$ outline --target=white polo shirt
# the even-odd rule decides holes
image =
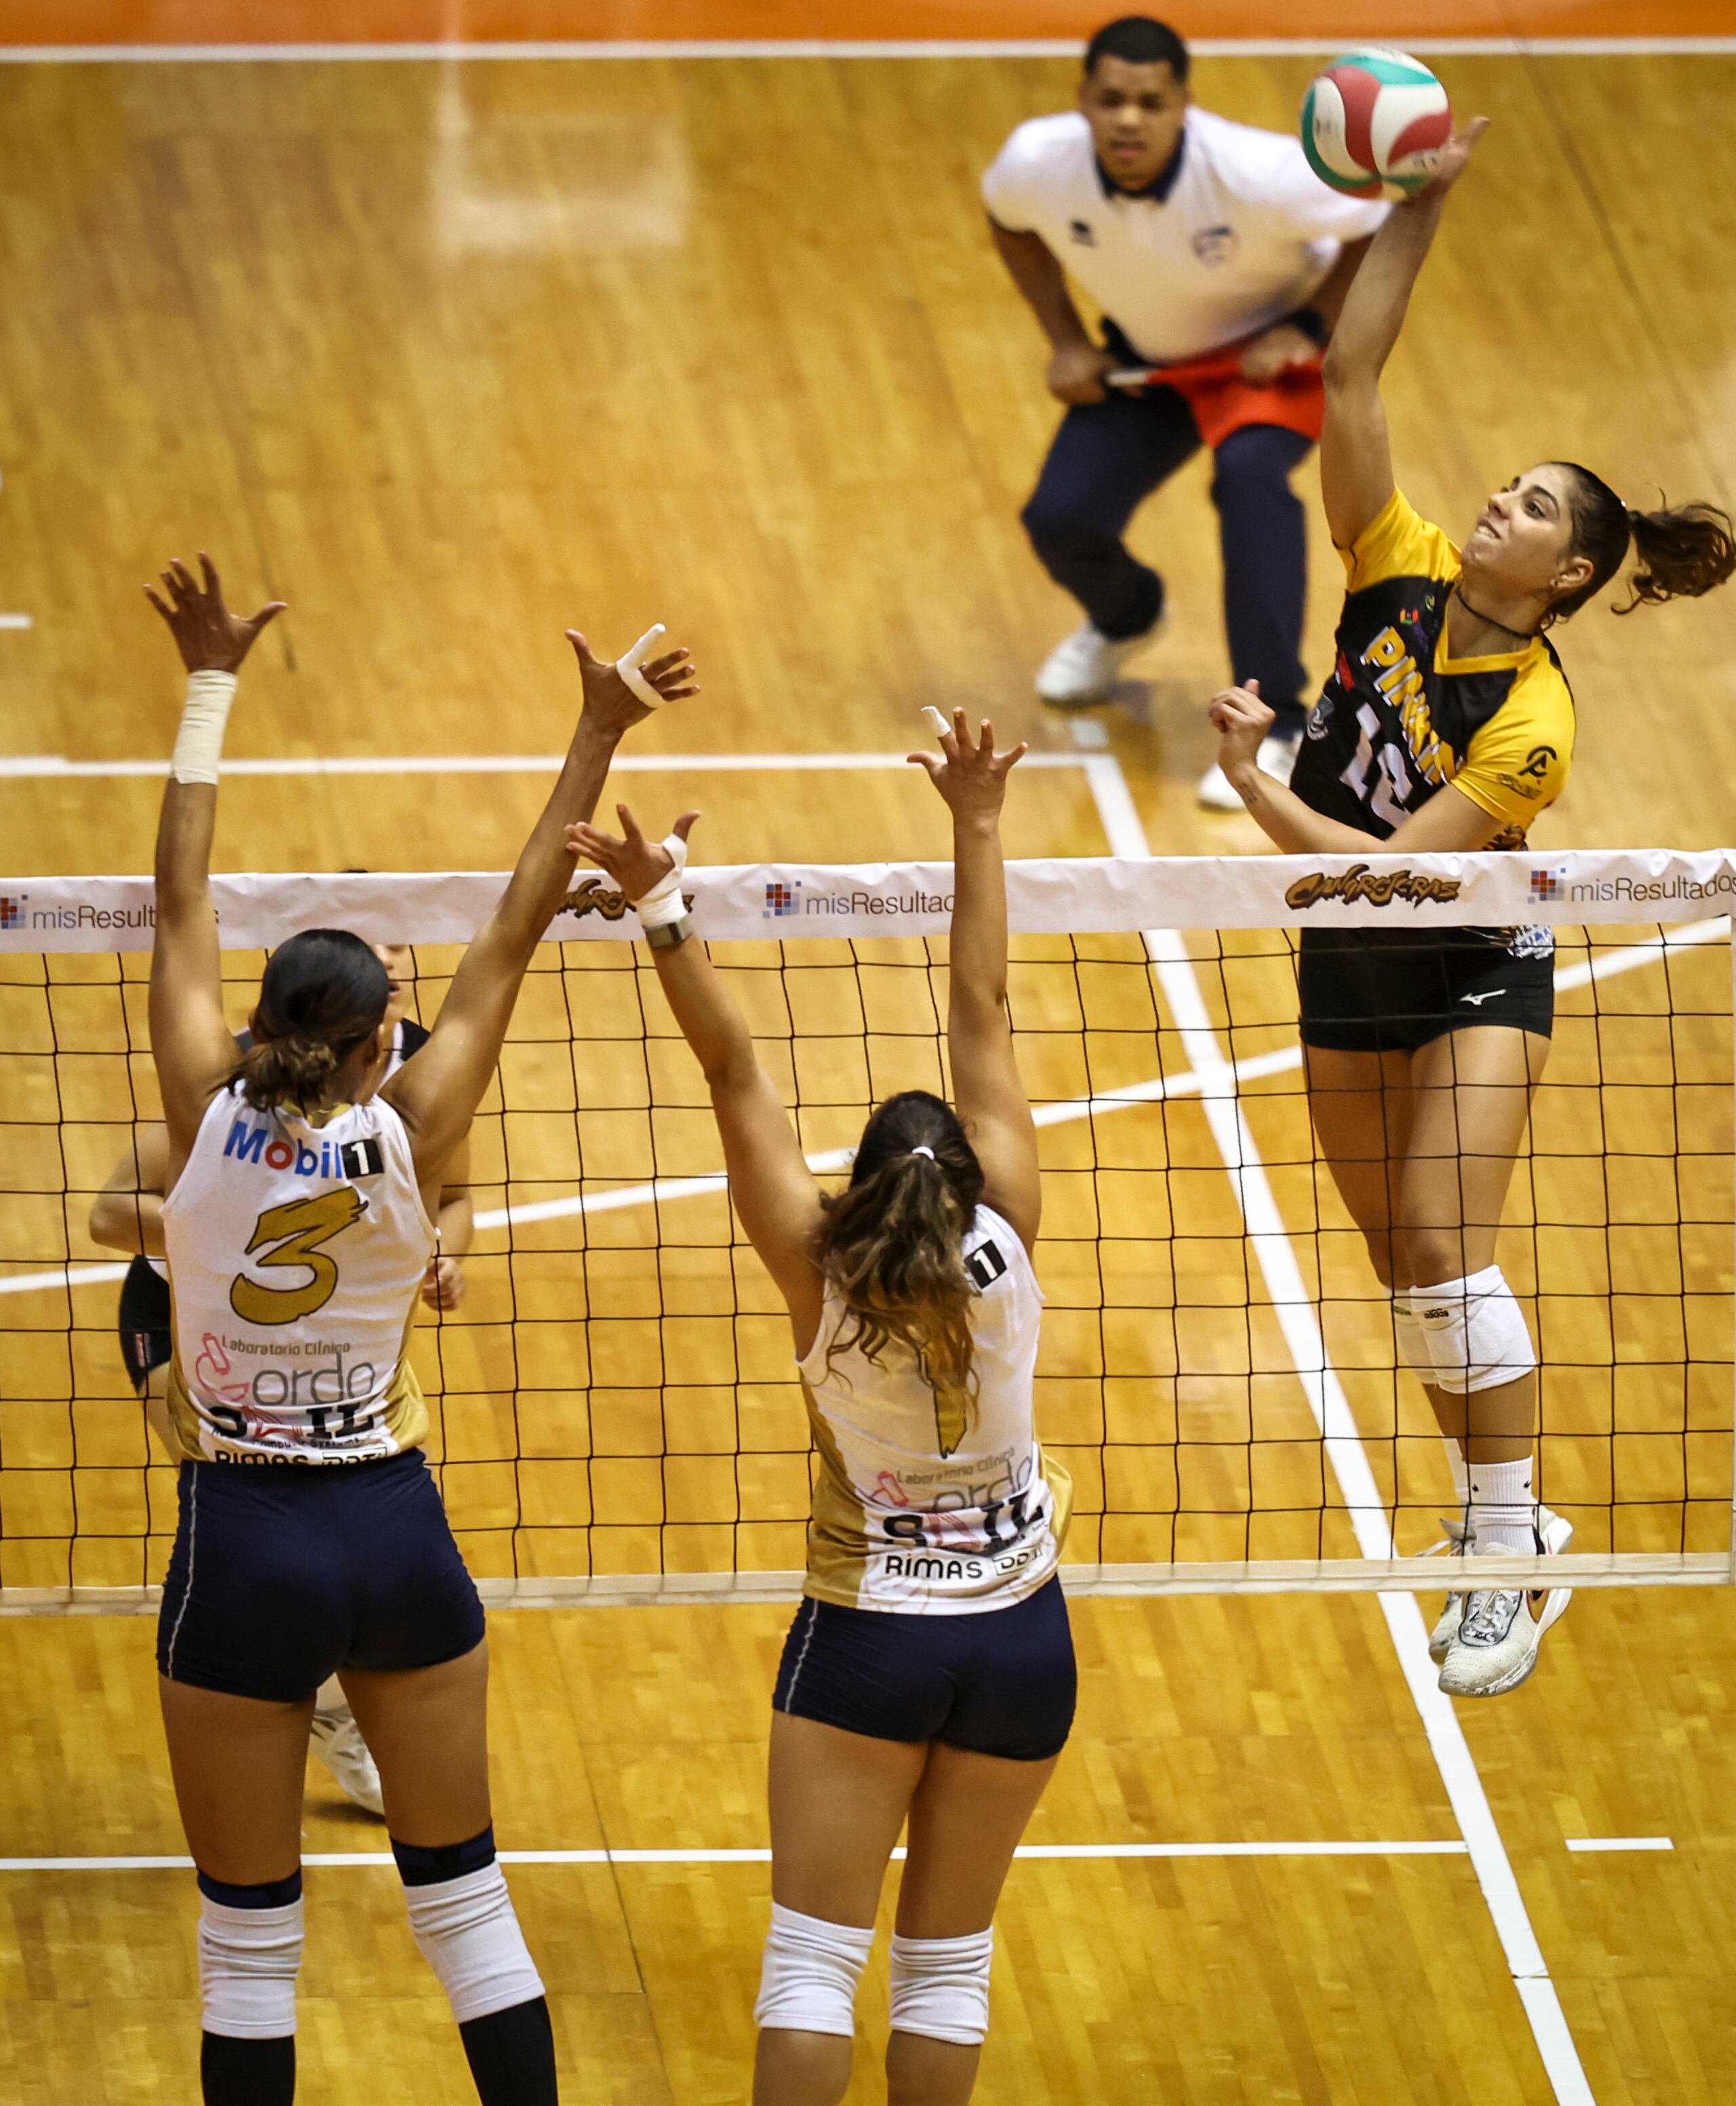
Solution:
[[[1389,208],[1335,192],[1309,169],[1299,138],[1248,127],[1191,105],[1178,165],[1163,198],[1117,192],[1101,176],[1085,116],[1072,112],[1029,120],[1012,133],[983,180],[983,196],[990,217],[1006,231],[1035,232],[1105,314],[1114,319],[1141,356],[1159,364],[1192,358],[1270,326],[1305,303],[1331,269],[1343,243],[1373,234]]]

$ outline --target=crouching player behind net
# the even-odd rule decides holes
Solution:
[[[267,962],[244,1055],[225,1025],[209,867],[222,731],[241,661],[276,606],[245,621],[230,616],[209,562],[201,584],[176,564],[151,598],[173,631],[191,677],[159,827],[150,1023],[168,1142],[161,1221],[173,1300],[168,1416],[181,1455],[180,1517],[158,1625],[160,1694],[177,1801],[200,1881],[203,2096],[208,2106],[287,2106],[294,2092],[295,1983],[303,1942],[299,1821],[314,1692],[335,1669],[375,1759],[415,1939],[447,1992],[483,2106],[553,2106],[558,2090],[549,2010],[495,1857],[487,1766],[484,1617],[420,1448],[429,1418],[405,1349],[436,1238],[432,1212],[495,1066],[521,980],[571,879],[565,828],[590,813],[620,735],[656,701],[691,692],[682,653],[624,670],[598,663],[577,637],[585,701],[562,774],[499,904],[460,963],[428,1043],[372,1096],[366,1091],[388,1045],[388,974],[371,948],[348,931],[310,930],[282,943]]]
[[[1430,190],[1392,210],[1348,294],[1327,358],[1321,481],[1328,522],[1349,576],[1337,635],[1337,669],[1311,715],[1289,788],[1261,770],[1257,755],[1271,715],[1254,692],[1230,689],[1213,701],[1224,772],[1271,840],[1287,853],[1417,853],[1523,848],[1528,824],[1559,795],[1567,777],[1576,730],[1572,697],[1545,630],[1574,613],[1610,582],[1631,546],[1639,558],[1627,607],[1705,592],[1731,575],[1729,519],[1706,504],[1641,514],[1582,466],[1554,461],[1528,468],[1490,498],[1460,550],[1396,491],[1379,383],[1447,199],[1483,127],[1481,119],[1451,146]],[[1304,930],[1299,952],[1301,1028],[1310,1111],[1323,1158],[1388,1290],[1398,1349],[1424,1385],[1448,1446],[1462,1513],[1448,1528],[1464,1553],[1561,1552],[1573,1531],[1533,1496],[1536,1361],[1523,1313],[1496,1261],[1498,1226],[1553,1028],[1554,938],[1546,926],[1432,931]],[[1569,1597],[1478,1584],[1472,1565],[1451,1596],[1430,1640],[1443,1690],[1469,1698],[1516,1688],[1534,1669],[1540,1640]]]
[[[623,808],[624,841],[581,826],[572,838],[636,901],[670,1007],[703,1069],[723,1141],[732,1199],[751,1241],[787,1302],[819,1462],[804,1593],[774,1687],[769,1774],[773,1909],[758,2003],[755,2106],[835,2106],[849,2082],[855,1993],[868,1957],[885,1868],[906,1820],[908,1846],[892,1940],[888,2095],[894,2106],[962,2106],[971,2093],[987,2023],[993,1916],[1014,1851],[1070,1732],[1077,1687],[1071,1637],[1056,1568],[1071,1487],[1037,1445],[1032,1407],[1042,1301],[1029,1258],[1042,1208],[1036,1133],[1016,1064],[1007,1008],[1007,912],[998,823],[1007,771],[1025,748],[997,757],[989,724],[974,745],[959,711],[938,755],[916,754],[953,812],[956,864],[948,1027],[954,1105],[919,1090],[890,1097],[868,1120],[844,1193],[822,1191],[741,1014],[684,916],[680,884],[690,813],[662,848],[646,843]]]

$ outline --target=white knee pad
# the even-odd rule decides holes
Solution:
[[[872,1949],[874,1929],[841,1925],[809,1916],[773,1902],[771,1925],[764,1950],[760,1989],[753,2014],[759,2027],[853,2037],[855,2030],[855,1999]]]
[[[1534,1369],[1537,1363],[1522,1312],[1499,1267],[1492,1266],[1461,1279],[1412,1288],[1410,1297],[1411,1312],[1421,1326],[1433,1363],[1434,1384],[1452,1393],[1466,1394],[1518,1379]]]
[[[946,1939],[922,1939],[894,1935],[891,1946],[890,2017],[892,2029],[963,2045],[979,2045],[986,2036],[994,1934],[992,1927],[977,1933]]]
[[[1411,1309],[1409,1291],[1394,1291],[1392,1305],[1392,1318],[1395,1342],[1401,1363],[1429,1383],[1435,1381],[1434,1363],[1422,1323]]]
[[[303,1904],[300,1898],[283,1907],[261,1909],[228,1907],[202,1895],[198,1948],[204,2031],[213,2034],[240,2039],[271,2039],[294,2034],[296,2028],[296,1982],[303,1944]]]
[[[534,2001],[544,1994],[543,1985],[527,1947],[500,1866],[493,1861],[481,1868],[438,1884],[405,1887],[410,1924],[419,1948],[439,1978],[448,1996],[455,2019],[461,2023]]]

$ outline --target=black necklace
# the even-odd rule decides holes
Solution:
[[[1509,635],[1528,640],[1533,640],[1539,632],[1519,630],[1483,614],[1469,602],[1462,588],[1462,583],[1456,580],[1453,589],[1460,602],[1475,618]]]

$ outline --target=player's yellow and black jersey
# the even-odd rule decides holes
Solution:
[[[1309,718],[1290,786],[1312,810],[1383,840],[1449,782],[1504,825],[1491,847],[1521,848],[1531,821],[1559,795],[1568,777],[1576,731],[1572,697],[1554,651],[1543,637],[1528,639],[1518,651],[1456,660],[1448,654],[1447,619],[1452,585],[1461,571],[1460,550],[1397,492],[1343,556],[1349,581],[1336,637],[1336,665]]]

